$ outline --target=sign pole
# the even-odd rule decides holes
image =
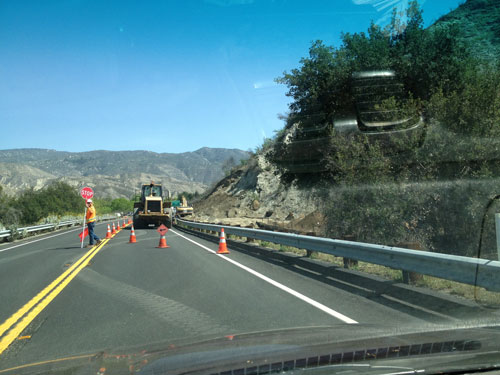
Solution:
[[[496,235],[497,244],[497,248],[498,260],[500,260],[500,213],[495,213]]]
[[[83,220],[82,235],[81,244],[81,248],[83,248],[84,236],[85,228],[85,224],[87,208],[85,205],[85,212]]]

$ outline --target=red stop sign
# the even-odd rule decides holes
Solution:
[[[80,190],[80,194],[82,197],[82,198],[86,200],[91,198],[94,196],[94,192],[93,192],[92,188],[88,187],[85,187]]]

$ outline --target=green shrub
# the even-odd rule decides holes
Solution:
[[[476,136],[500,136],[500,70],[494,67],[488,66],[476,66],[470,68],[469,72],[463,79],[463,87],[446,94],[444,92],[442,88],[438,89],[431,98],[428,107],[428,112],[430,116],[438,121],[449,129],[460,134]]]

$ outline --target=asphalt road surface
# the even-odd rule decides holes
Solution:
[[[155,230],[135,230],[137,243],[129,243],[130,231],[127,227],[98,247],[81,249],[77,235],[80,229],[67,230],[0,245],[0,370],[30,363],[112,349],[189,340],[193,341],[248,332],[256,332],[286,328],[365,324],[400,326],[441,324],[484,313],[471,303],[446,297],[442,299],[413,288],[374,278],[365,278],[353,271],[337,269],[335,276],[326,276],[299,266],[229,248],[230,255],[217,255],[218,243],[172,228],[165,237],[169,248],[158,248],[160,237]],[[106,233],[106,224],[98,224],[95,231],[103,238]]]

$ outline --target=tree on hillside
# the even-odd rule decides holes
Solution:
[[[128,212],[133,211],[133,202],[125,198],[118,198],[111,201],[111,208],[113,212]]]
[[[422,10],[416,1],[411,1],[406,12],[407,22],[403,25],[400,17],[395,12],[391,22],[385,29],[372,23],[367,32],[342,34],[342,45],[338,48],[326,45],[320,40],[313,42],[309,50],[309,56],[300,60],[301,67],[284,73],[282,77],[276,79],[277,83],[285,84],[288,88],[287,96],[292,97],[288,126],[299,121],[303,127],[317,126],[318,123],[331,122],[333,117],[352,111],[353,101],[351,94],[350,81],[352,73],[358,71],[388,69],[394,70],[403,84],[408,95],[418,99],[427,100],[440,88],[446,94],[462,86],[462,78],[472,63],[466,47],[457,37],[460,31],[455,25],[447,25],[427,30],[423,28]]]
[[[55,182],[41,190],[36,191],[32,188],[25,191],[15,200],[15,204],[20,213],[20,219],[23,224],[33,224],[50,215],[63,216],[61,215],[79,213],[84,211],[84,202],[79,195],[77,190],[64,182]]]
[[[20,216],[19,212],[15,208],[13,204],[13,199],[8,197],[3,190],[3,186],[0,185],[0,224],[5,226],[16,225],[19,221]]]

